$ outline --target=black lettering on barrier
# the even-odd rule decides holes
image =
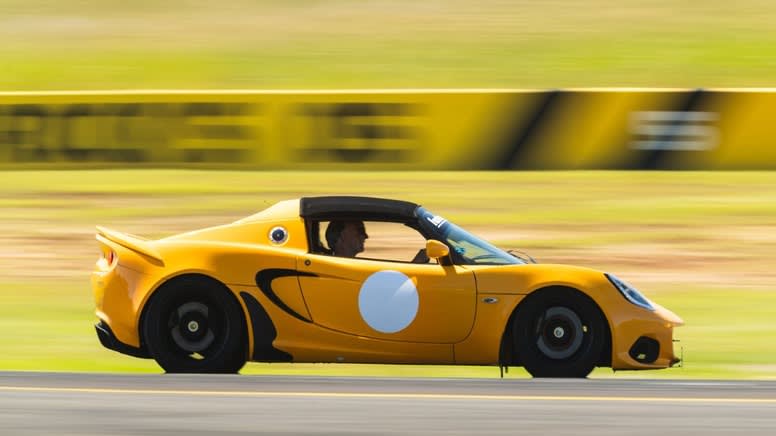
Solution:
[[[183,107],[183,112],[185,116],[244,116],[249,114],[249,105],[240,103],[186,103]]]
[[[113,110],[115,114],[115,120],[112,128],[107,131],[106,136],[110,137],[112,134],[115,141],[116,148],[123,151],[127,151],[131,150],[136,152],[129,156],[127,162],[144,162],[150,160],[147,152],[142,149],[142,144],[138,144],[137,148],[132,148],[135,129],[133,129],[133,125],[137,124],[135,120],[142,116],[143,110],[143,105],[138,103],[125,103],[115,105],[107,104],[103,105],[106,112]],[[153,139],[149,138],[150,143],[158,144],[158,142],[153,142]]]
[[[255,126],[246,126],[242,120],[232,118],[258,113],[261,107],[247,103],[195,103],[182,104],[172,103],[122,103],[55,105],[32,104],[0,105],[0,157],[15,162],[149,162],[215,162],[236,163],[245,161],[246,149],[256,145]]]
[[[196,142],[197,146],[175,145],[183,151],[182,161],[187,162],[216,162],[237,163],[246,161],[248,153],[245,149],[255,147],[259,139],[252,128],[243,124],[237,124],[229,121],[228,117],[242,117],[251,115],[251,111],[256,112],[260,111],[260,106],[237,103],[186,103],[183,108],[183,112],[187,115],[180,138],[184,141]],[[222,145],[223,144],[243,143],[242,148]],[[222,121],[213,121],[220,118],[227,118]]]
[[[217,116],[223,114],[222,105],[215,103],[187,103],[183,105],[183,114],[186,116]]]
[[[90,111],[88,106],[83,104],[66,106],[61,116],[62,121],[59,130],[59,142],[62,149],[62,153],[65,161],[89,161],[90,154],[94,154],[94,150],[86,148],[78,148],[77,143],[78,139],[72,137],[71,132],[73,129],[75,118],[82,117],[87,117],[91,115]]]
[[[39,160],[46,161],[48,156],[47,151],[42,145],[42,136],[40,132],[44,129],[43,120],[46,115],[44,108],[36,105],[24,104],[20,105],[8,106],[3,112],[7,114],[4,118],[6,119],[6,123],[5,135],[0,135],[7,137],[7,141],[2,142],[10,146],[10,159],[15,160],[19,158],[29,156],[34,160]]]
[[[410,124],[421,112],[421,105],[406,103],[376,103],[355,102],[351,103],[300,103],[297,112],[309,126],[307,135],[297,147],[297,160],[309,162],[346,162],[350,163],[379,162],[399,163],[409,161],[413,152],[419,145],[419,126]]]
[[[16,105],[10,106],[10,111],[8,111],[11,115],[16,116],[41,116],[45,113],[42,107],[36,105],[24,104]]]

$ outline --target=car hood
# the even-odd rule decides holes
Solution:
[[[524,294],[541,287],[550,286],[567,286],[582,289],[604,286],[611,287],[603,272],[594,269],[564,264],[520,264],[499,266],[491,265],[466,265],[465,268],[473,272],[477,280],[479,293],[497,293]]]

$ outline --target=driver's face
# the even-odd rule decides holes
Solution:
[[[341,234],[340,241],[342,245],[343,252],[350,256],[354,256],[359,253],[364,251],[364,242],[368,237],[367,232],[366,234],[364,223],[360,221],[352,221],[346,223]]]

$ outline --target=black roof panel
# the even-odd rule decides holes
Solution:
[[[322,197],[304,197],[300,199],[300,214],[303,218],[316,219],[349,218],[358,218],[368,220],[411,220],[415,218],[415,211],[419,205],[404,201],[370,197],[348,196],[324,196]]]

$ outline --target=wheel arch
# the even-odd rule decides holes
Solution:
[[[245,333],[244,338],[244,349],[247,357],[249,356],[252,333],[248,324],[248,317],[244,305],[238,296],[223,282],[209,275],[202,273],[187,272],[166,278],[159,283],[144,299],[138,320],[137,327],[138,338],[142,349],[147,349],[146,339],[143,330],[146,315],[153,299],[167,288],[189,280],[203,283],[207,283],[224,292],[237,303],[240,308],[241,320],[241,325]]]
[[[597,366],[604,367],[611,366],[612,356],[612,339],[611,322],[602,308],[590,295],[575,287],[566,285],[546,285],[538,288],[532,291],[520,300],[505,323],[500,344],[499,357],[499,366],[521,366],[521,360],[515,346],[514,333],[513,334],[515,320],[526,306],[526,302],[539,295],[560,290],[573,292],[589,300],[598,310],[600,315],[603,319],[606,330],[604,335],[605,339],[605,343],[598,361]]]

